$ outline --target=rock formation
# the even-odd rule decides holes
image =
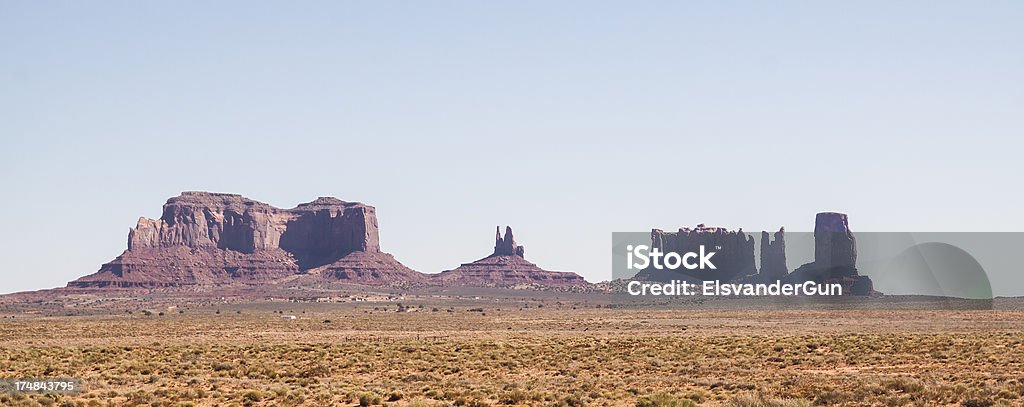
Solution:
[[[760,247],[760,270],[758,274],[762,279],[771,280],[776,280],[785,276],[789,271],[786,262],[785,245],[784,228],[780,228],[780,231],[774,233],[774,240],[770,239],[770,234],[766,231],[762,231]]]
[[[660,281],[682,280],[681,275],[698,280],[715,280],[728,281],[756,273],[754,258],[754,239],[746,235],[742,230],[731,231],[721,227],[708,227],[700,223],[696,228],[681,228],[676,232],[666,232],[660,229],[653,229],[651,233],[652,249],[657,248],[663,253],[674,252],[681,255],[690,252],[698,252],[702,244],[708,252],[714,251],[713,262],[715,269],[701,269],[688,270],[681,267],[675,270],[660,270],[650,267],[639,272],[636,277],[643,280]]]
[[[765,231],[761,233],[760,272],[756,270],[754,262],[754,239],[744,234],[742,230],[732,231],[718,227],[710,227],[700,224],[695,228],[681,228],[676,232],[666,232],[654,228],[651,233],[651,245],[663,253],[674,252],[681,254],[698,251],[702,244],[707,251],[716,251],[713,259],[716,269],[692,270],[681,268],[674,270],[649,267],[636,274],[634,278],[640,280],[668,282],[674,280],[696,283],[709,280],[719,280],[723,282],[758,283],[769,283],[779,280],[789,283],[802,283],[806,281],[821,283],[841,283],[845,293],[855,295],[875,295],[871,278],[858,274],[856,267],[857,256],[856,239],[850,230],[847,215],[833,212],[824,212],[816,215],[814,236],[815,252],[815,262],[802,265],[789,274],[786,259],[785,229],[781,228],[772,235]]]
[[[814,232],[815,244],[815,266],[821,270],[827,270],[836,275],[855,275],[857,255],[855,238],[849,228],[848,219],[846,214],[831,212],[823,212],[816,215]]]
[[[237,284],[258,284],[296,274],[317,274],[329,278],[364,284],[388,284],[394,281],[418,281],[424,279],[423,275],[406,267],[387,254],[380,251],[377,222],[374,207],[356,202],[347,202],[332,198],[321,198],[286,211],[234,194],[185,192],[168,200],[159,219],[141,218],[128,235],[128,249],[111,262],[103,265],[98,272],[71,282],[68,287],[172,287]]]
[[[496,226],[495,243],[494,251],[492,256],[509,256],[516,255],[514,256],[524,257],[524,247],[522,246],[516,245],[514,239],[511,227],[507,226],[504,238],[501,235],[500,230],[500,226]]]
[[[848,215],[842,213],[830,212],[823,212],[816,215],[814,232],[815,250],[815,258],[813,262],[802,265],[785,277],[786,281],[793,282],[814,281],[820,283],[839,283],[843,285],[845,293],[856,295],[869,295],[874,294],[873,283],[869,277],[860,275],[856,267],[857,255],[856,239],[849,227]]]
[[[549,271],[540,268],[535,264],[525,260],[523,246],[516,245],[511,227],[506,227],[504,237],[500,234],[500,225],[496,232],[494,250],[492,254],[482,259],[469,263],[465,263],[454,269],[445,271],[433,278],[442,285],[457,286],[492,287],[513,287],[519,285],[524,285],[548,287],[560,287],[583,286],[590,284],[577,274],[570,272]]]

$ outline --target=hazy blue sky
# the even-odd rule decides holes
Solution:
[[[610,278],[611,232],[710,224],[756,230],[784,225],[790,230],[811,230],[816,211],[849,212],[854,231],[1023,231],[1024,1],[828,2],[531,2],[254,2],[65,2],[0,0],[0,218],[1,292],[53,287],[94,271],[126,248],[126,234],[139,216],[158,217],[164,200],[185,190],[232,192],[288,208],[324,195],[376,205],[383,248],[417,271],[437,272],[491,253],[494,225],[511,224],[529,259],[548,269],[578,271],[592,281]],[[996,287],[996,294],[1024,294],[1024,278],[1018,277]]]

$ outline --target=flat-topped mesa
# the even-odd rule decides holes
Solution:
[[[99,272],[72,282],[68,286],[88,287],[105,286],[146,287],[151,286],[215,285],[242,282],[260,282],[335,263],[355,253],[359,254],[359,261],[347,260],[331,270],[345,270],[344,278],[359,278],[354,282],[371,283],[382,276],[406,275],[413,279],[419,279],[423,276],[407,268],[380,251],[377,219],[374,207],[357,202],[348,202],[328,197],[322,197],[289,210],[281,209],[235,194],[199,192],[184,192],[179,196],[168,199],[159,219],[140,218],[136,226],[128,233],[128,249],[113,261],[104,265]],[[373,270],[365,272],[371,264]]]
[[[299,205],[295,208],[288,211],[291,216],[281,237],[280,244],[281,248],[295,255],[301,268],[305,269],[329,263],[349,253],[356,252],[380,253],[378,227],[375,209],[371,206],[356,202],[347,202],[332,198],[321,197],[311,202]]]
[[[675,252],[680,255],[691,252],[698,253],[703,245],[706,252],[715,252],[712,261],[716,268],[688,270],[681,267],[677,270],[657,269],[652,266],[638,273],[636,278],[643,280],[662,281],[670,281],[674,279],[718,280],[726,281],[756,273],[754,258],[754,239],[746,235],[742,229],[731,231],[722,227],[710,227],[699,223],[695,228],[682,227],[675,232],[666,232],[660,229],[652,229],[651,235],[652,249],[657,248],[663,253]]]
[[[284,225],[274,221],[281,217],[280,210],[269,205],[233,194],[209,193],[190,191],[169,199],[163,206],[162,215],[159,219],[140,218],[136,227],[131,229],[128,236],[128,251],[151,248],[168,248],[180,246],[196,249],[217,249],[232,250],[245,253],[277,247]]]
[[[710,280],[731,281],[746,283],[772,283],[776,281],[800,284],[807,282],[826,283],[836,283],[842,285],[844,295],[875,295],[872,281],[868,276],[860,275],[856,267],[857,256],[856,239],[850,230],[847,214],[833,212],[824,212],[816,214],[814,238],[815,260],[796,268],[791,274],[788,270],[786,255],[785,227],[772,234],[766,231],[761,231],[760,271],[755,270],[754,257],[754,238],[745,234],[742,229],[734,231],[719,227],[709,227],[701,223],[693,228],[680,228],[675,232],[666,232],[660,229],[651,229],[651,252],[656,248],[662,253],[697,253],[702,245],[706,252],[714,252],[712,261],[716,268],[689,270],[681,267],[673,270],[663,266],[659,269],[653,263],[633,277],[637,280],[667,282],[675,280],[697,283]]]
[[[524,246],[516,245],[511,227],[507,225],[504,236],[503,238],[500,232],[500,226],[496,226],[495,243],[493,256],[513,255],[523,257],[525,252]]]
[[[501,236],[500,226],[496,229],[494,253],[484,258],[470,263],[464,263],[457,268],[444,271],[434,276],[434,281],[446,286],[501,287],[531,286],[567,288],[568,287],[581,287],[590,285],[582,277],[575,273],[544,270],[524,258],[524,247],[515,243],[511,227],[506,226],[505,236]]]
[[[334,198],[320,198],[310,203],[302,204],[291,210],[284,210],[234,194],[186,192],[179,196],[171,198],[164,204],[162,216],[158,219],[140,218],[136,227],[129,230],[128,251],[144,248],[168,248],[182,246],[194,249],[214,248],[249,253],[259,250],[281,249],[295,253],[300,257],[319,256],[356,251],[379,252],[379,242],[374,208],[365,204],[345,202]]]

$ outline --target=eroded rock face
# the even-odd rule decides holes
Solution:
[[[96,273],[69,283],[69,287],[174,287],[196,285],[257,284],[299,273],[319,272],[326,278],[336,277],[363,284],[386,284],[395,279],[422,280],[422,275],[404,266],[389,255],[380,252],[377,221],[374,207],[356,202],[347,202],[332,198],[321,198],[289,210],[281,209],[234,194],[185,192],[168,200],[159,219],[140,218],[136,227],[129,230],[127,250]]]
[[[823,212],[816,215],[814,235],[815,241],[815,258],[813,262],[802,265],[786,276],[786,281],[800,283],[806,281],[814,281],[820,283],[837,283],[842,285],[844,293],[854,295],[874,295],[873,283],[869,276],[860,275],[856,267],[857,255],[856,240],[849,227],[849,220],[847,214],[832,212]]]
[[[286,225],[286,230],[281,234],[280,244],[281,248],[295,255],[303,269],[327,264],[351,252],[380,253],[377,218],[373,207],[358,203],[349,203],[333,198],[320,198],[312,202],[299,205],[288,212],[293,216]]]
[[[506,227],[504,238],[500,233],[500,225],[496,231],[494,252],[485,258],[469,263],[464,263],[455,269],[445,271],[433,276],[433,280],[441,285],[481,287],[511,287],[520,286],[563,287],[585,286],[590,285],[582,277],[575,273],[544,270],[524,258],[524,247],[516,244],[510,227]]]
[[[768,231],[762,231],[760,247],[760,262],[761,268],[758,274],[765,279],[779,279],[785,276],[789,271],[786,263],[785,244],[785,234],[784,228],[780,228],[780,230],[774,233],[774,240],[771,239]]]
[[[515,256],[524,257],[525,250],[524,247],[516,244],[514,238],[512,230],[510,226],[506,226],[504,237],[503,238],[500,232],[500,226],[496,227],[494,252],[493,252],[492,256]]]
[[[693,228],[681,228],[674,232],[666,232],[660,229],[653,229],[651,233],[652,249],[657,248],[663,253],[675,252],[681,255],[691,252],[697,253],[703,245],[708,252],[716,252],[712,259],[715,269],[689,270],[682,267],[675,270],[660,270],[650,267],[639,272],[636,279],[655,281],[670,281],[674,279],[682,280],[680,274],[698,280],[715,280],[728,281],[756,273],[756,266],[754,260],[754,239],[746,235],[742,230],[733,231],[720,227],[710,227],[700,224]]]
[[[850,229],[847,214],[832,212],[823,212],[816,215],[814,232],[815,242],[815,265],[818,269],[831,271],[835,276],[849,276],[856,275],[856,262],[857,258],[856,241]]]
[[[702,244],[707,251],[716,250],[713,262],[717,268],[712,270],[660,269],[650,266],[634,275],[635,280],[668,282],[675,280],[696,284],[707,280],[719,280],[723,282],[758,283],[771,283],[777,281],[799,284],[809,281],[820,283],[837,283],[842,285],[844,294],[853,295],[876,295],[871,279],[867,276],[859,275],[856,266],[857,255],[855,238],[850,229],[847,215],[833,212],[824,212],[816,215],[815,226],[815,261],[797,267],[791,274],[787,267],[785,233],[784,227],[772,234],[766,231],[761,232],[760,271],[755,270],[754,257],[754,238],[743,233],[742,229],[734,231],[718,227],[710,227],[700,224],[693,228],[681,228],[675,232],[666,232],[660,229],[653,229],[651,233],[652,250],[656,248],[663,253],[674,252],[680,254],[698,252]]]

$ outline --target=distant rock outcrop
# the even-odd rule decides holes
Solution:
[[[548,287],[568,287],[590,285],[582,277],[575,273],[544,270],[524,258],[524,250],[523,246],[516,245],[511,227],[506,227],[504,237],[500,234],[500,226],[496,230],[494,252],[485,258],[469,263],[464,263],[455,269],[444,271],[434,277],[435,281],[443,285],[454,286],[495,287],[512,287],[520,285],[526,285]]]
[[[769,283],[779,280],[790,283],[802,283],[808,281],[820,283],[838,283],[842,285],[845,293],[855,295],[876,295],[870,277],[859,275],[856,267],[857,255],[856,240],[849,227],[847,214],[829,212],[816,214],[814,234],[815,261],[801,266],[790,273],[787,265],[786,254],[785,229],[781,228],[774,235],[762,230],[760,249],[760,272],[754,264],[754,238],[745,234],[742,230],[734,231],[718,227],[710,227],[700,224],[695,228],[681,228],[676,232],[666,232],[660,229],[653,229],[651,233],[651,249],[657,248],[663,253],[673,252],[681,254],[699,251],[700,246],[704,246],[706,251],[715,251],[713,262],[716,268],[701,270],[656,268],[652,265],[637,273],[633,278],[639,280],[666,282],[676,280],[691,283],[712,280],[747,283]]]
[[[496,226],[495,243],[494,251],[492,256],[514,256],[524,257],[525,250],[523,246],[516,245],[511,227],[507,226],[504,237],[503,238],[500,232],[500,226]]]
[[[650,266],[636,275],[637,279],[654,281],[689,280],[716,280],[727,281],[753,274],[757,271],[754,259],[754,240],[741,230],[733,231],[720,227],[707,227],[703,223],[694,228],[681,228],[674,232],[666,232],[660,229],[653,229],[651,233],[652,250],[656,248],[663,253],[673,252],[681,254],[692,252],[697,253],[703,245],[708,252],[716,252],[713,258],[714,269],[688,270],[681,268],[675,270],[659,269]]]
[[[100,287],[171,287],[238,284],[257,284],[292,275],[318,273],[323,277],[364,284],[389,284],[396,281],[421,281],[425,276],[406,267],[388,254],[380,252],[377,221],[373,206],[330,198],[321,198],[286,211],[236,194],[185,192],[168,200],[159,219],[141,218],[128,235],[128,250],[93,274],[68,283],[69,287],[89,288]]]
[[[849,227],[848,216],[842,213],[824,212],[816,215],[814,232],[815,244],[815,266],[819,269],[828,271],[837,276],[855,275],[857,255],[856,241]]]
[[[780,227],[780,230],[774,233],[774,240],[770,239],[770,234],[766,231],[762,231],[760,247],[760,266],[759,276],[764,279],[773,280],[782,278],[789,272],[786,261],[785,244],[785,229]]]
[[[869,277],[860,275],[856,267],[857,255],[856,239],[849,227],[849,222],[847,214],[832,212],[823,212],[816,215],[814,232],[815,250],[815,258],[813,262],[802,265],[785,277],[787,281],[793,282],[814,281],[820,283],[840,283],[844,288],[844,292],[856,295],[869,295],[874,294],[873,283]]]

